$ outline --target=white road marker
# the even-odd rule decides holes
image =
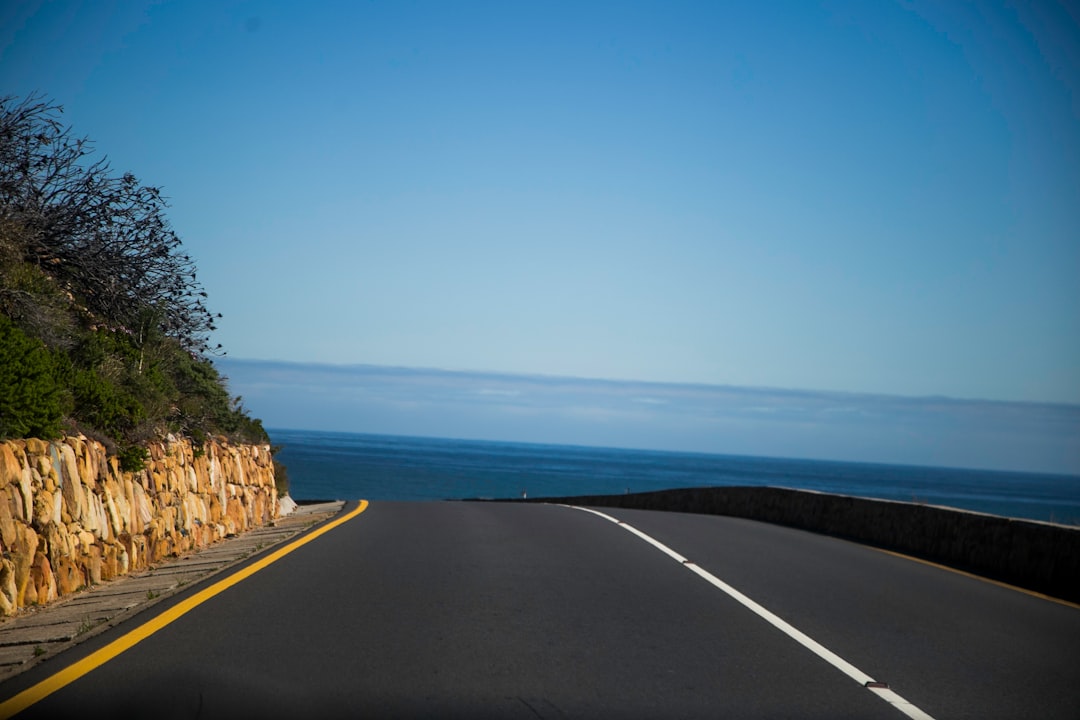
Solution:
[[[667,546],[630,525],[610,515],[585,507],[562,505],[566,507],[593,514],[617,525],[650,544],[725,593],[738,602],[836,668],[912,720],[934,720],[934,718],[886,686],[870,687],[874,684],[881,685],[870,676],[828,649],[756,602]]]

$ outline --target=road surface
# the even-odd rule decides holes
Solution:
[[[58,682],[56,673],[112,643],[125,634],[205,591],[202,584],[0,686],[0,701],[44,680],[50,692],[21,711],[19,717],[135,717],[742,718],[1080,718],[1080,609],[848,542],[741,519],[625,510],[602,510],[638,532],[595,513],[561,506],[470,502],[378,503],[210,597],[101,665]],[[867,689],[859,678],[888,686]]]

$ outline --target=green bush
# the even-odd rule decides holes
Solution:
[[[280,498],[286,495],[289,489],[289,479],[286,466],[276,459],[274,459],[273,464],[277,496]]]
[[[62,394],[55,377],[56,368],[52,356],[41,341],[29,337],[5,316],[0,315],[0,438],[27,437],[55,438],[61,436]]]
[[[142,407],[138,400],[91,370],[80,369],[75,371],[72,388],[74,399],[74,414],[81,421],[114,437],[122,437],[131,431],[144,416]]]
[[[131,445],[120,449],[117,453],[122,471],[135,472],[145,468],[146,461],[149,456],[148,450],[141,446]]]

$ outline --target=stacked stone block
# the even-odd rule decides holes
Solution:
[[[116,456],[108,456],[103,445],[81,436],[50,442],[35,439],[0,441],[0,615],[10,615],[27,606],[47,603],[81,588],[152,566],[167,557],[180,555],[276,519],[279,509],[269,445],[232,445],[222,438],[195,447],[190,441],[171,439],[150,445],[145,470],[122,473]]]

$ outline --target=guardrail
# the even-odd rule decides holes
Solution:
[[[752,519],[835,536],[907,554],[1073,602],[1080,602],[1080,528],[1022,519],[1016,519],[918,503],[863,498],[776,487],[705,487],[603,496],[578,496],[555,498],[530,498],[523,502],[542,502],[723,515]]]

